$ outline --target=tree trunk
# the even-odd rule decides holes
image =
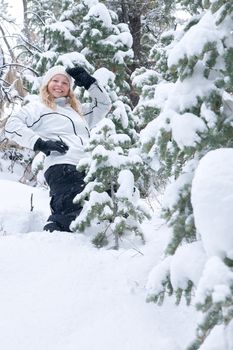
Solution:
[[[28,42],[30,43],[31,41],[31,37],[29,29],[28,16],[28,4],[27,0],[23,0],[23,14],[24,22],[23,33],[24,33],[26,37]]]
[[[133,44],[132,48],[134,53],[134,58],[136,65],[140,62],[141,54],[141,15],[140,13],[137,15],[130,15],[129,17],[129,21],[130,31],[133,38]]]

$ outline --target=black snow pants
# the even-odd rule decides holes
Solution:
[[[70,227],[71,222],[78,216],[82,209],[82,207],[79,203],[74,205],[73,201],[74,197],[84,189],[85,185],[84,179],[85,173],[83,172],[79,172],[76,170],[76,166],[68,164],[57,164],[49,167],[45,173],[45,179],[49,187],[51,200],[50,202],[51,214],[48,219],[48,222],[43,229],[51,232],[55,230],[60,231],[66,231],[71,232]]]

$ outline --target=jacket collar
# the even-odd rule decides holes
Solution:
[[[67,106],[65,105],[69,103],[69,97],[60,97],[55,99],[55,104],[62,107],[63,107]]]

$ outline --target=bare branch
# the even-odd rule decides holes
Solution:
[[[8,50],[11,58],[13,62],[15,59],[14,54],[9,44],[7,39],[6,38],[5,33],[3,29],[1,23],[0,26],[0,30],[2,33],[3,39]]]
[[[25,70],[29,70],[33,72],[36,76],[39,76],[39,74],[33,69],[29,67],[27,67],[21,64],[15,63],[7,63],[5,64],[1,66],[0,65],[0,70],[5,68],[8,67],[12,67],[14,66],[24,68]]]

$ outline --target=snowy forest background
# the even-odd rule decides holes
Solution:
[[[196,335],[186,350],[233,350],[233,148],[233,4],[231,0],[142,0],[99,1],[95,0],[22,0],[23,22],[17,27],[7,0],[0,0],[1,9],[0,18],[0,109],[1,113],[0,160],[0,171],[21,172],[18,181],[31,187],[46,187],[43,178],[43,156],[22,148],[6,140],[4,134],[4,121],[39,90],[41,76],[54,64],[83,66],[104,85],[112,101],[112,110],[92,131],[86,158],[76,166],[86,171],[87,189],[75,199],[83,202],[84,208],[81,214],[72,224],[73,232],[88,232],[93,246],[120,249],[122,236],[130,236],[135,242],[144,240],[142,223],[151,218],[154,209],[153,202],[171,232],[161,260],[151,271],[148,277],[146,300],[163,306],[164,300],[172,296],[177,306],[184,301],[194,304],[200,316],[196,326]],[[74,90],[81,101],[88,101],[88,94],[78,87]],[[110,182],[111,196],[107,194]]]

